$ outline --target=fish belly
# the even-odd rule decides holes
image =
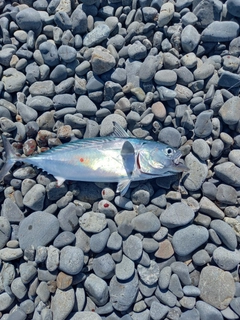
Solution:
[[[24,162],[38,167],[58,178],[62,178],[66,180],[104,182],[117,182],[127,176],[126,170],[123,165],[122,158],[120,154],[120,150],[96,150],[88,148],[84,150],[84,148],[80,148],[79,150],[73,150],[66,153],[64,151],[62,154],[54,153],[46,155],[42,154],[39,156],[24,159]]]

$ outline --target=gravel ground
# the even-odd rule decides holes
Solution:
[[[80,1],[60,0],[24,0],[13,2],[0,0],[0,133],[5,135],[20,154],[27,156],[75,139],[105,136],[112,132],[113,121],[117,122],[136,137],[161,141],[181,150],[189,172],[184,173],[179,184],[179,175],[134,183],[122,199],[116,192],[116,184],[110,184],[67,181],[58,188],[53,177],[36,168],[17,163],[0,186],[1,215],[0,220],[0,311],[2,320],[78,320],[161,320],[224,320],[240,319],[239,251],[240,231],[240,95],[240,0],[119,0],[84,0]],[[4,150],[1,146],[0,151],[4,160]]]

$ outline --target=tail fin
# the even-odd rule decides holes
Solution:
[[[2,181],[4,177],[9,171],[15,163],[15,162],[19,160],[14,150],[14,149],[8,140],[3,134],[2,137],[3,145],[5,152],[6,161],[4,164],[0,172],[0,181]]]

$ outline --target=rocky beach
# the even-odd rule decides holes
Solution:
[[[232,320],[240,318],[240,289],[239,276],[240,254],[240,96],[240,0],[41,0],[0,1],[0,135],[4,135],[23,158],[74,140],[108,136],[112,133],[114,121],[123,127],[131,137],[162,142],[182,151],[183,159],[189,171],[176,175],[132,183],[123,198],[116,192],[117,184],[68,181],[58,186],[54,177],[38,168],[17,162],[0,184],[0,320]],[[0,169],[4,163],[6,154],[0,138]]]

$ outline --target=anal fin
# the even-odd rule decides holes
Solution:
[[[123,180],[122,180],[118,183],[117,190],[115,190],[119,193],[120,193],[121,196],[124,196],[128,190],[131,182],[131,180],[127,178]]]

